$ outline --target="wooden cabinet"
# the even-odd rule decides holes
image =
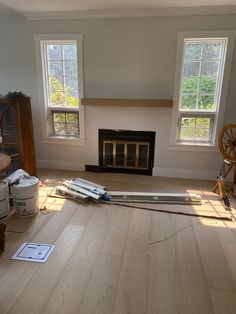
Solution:
[[[31,102],[30,97],[22,97],[15,99],[0,99],[0,150],[7,153],[12,158],[12,162],[9,170],[9,174],[19,168],[23,169],[27,172],[32,175],[36,175],[36,170],[35,151],[33,133],[32,117],[31,108]]]

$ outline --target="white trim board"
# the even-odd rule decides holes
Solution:
[[[165,168],[154,167],[153,170],[153,175],[155,176],[159,176],[177,178],[207,180],[216,180],[220,173],[220,168],[215,170],[216,171],[193,170],[189,169]],[[233,173],[231,173],[227,176],[226,180],[227,179],[226,181],[233,181]]]
[[[217,6],[206,6],[184,7],[165,7],[143,8],[117,9],[91,10],[66,11],[50,12],[23,12],[23,15],[29,20],[59,20],[71,19],[112,18],[128,18],[164,16],[189,16],[204,15],[227,14],[236,14],[236,5],[219,5]]]
[[[217,176],[219,176],[220,170],[220,168],[213,171],[196,170],[186,169],[168,168],[154,167],[153,170],[153,176],[169,177],[176,178],[196,179],[205,180],[216,180]],[[78,163],[64,162],[52,160],[39,160],[38,158],[37,163],[37,168],[54,169],[64,170],[77,171],[85,171],[85,164],[83,163]],[[230,173],[227,177],[227,181],[233,181],[233,173]]]

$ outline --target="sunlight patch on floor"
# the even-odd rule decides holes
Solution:
[[[44,210],[57,211],[61,211],[64,205],[66,200],[62,198],[59,197],[59,198],[50,197],[50,193],[52,192],[52,188],[45,187],[41,187],[39,190],[39,204],[41,209]]]

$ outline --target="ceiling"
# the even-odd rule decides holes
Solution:
[[[36,19],[40,17],[50,18],[65,17],[83,17],[130,16],[145,16],[168,15],[204,14],[232,14],[236,13],[236,0],[65,0],[0,0],[0,14],[22,13],[27,17]]]

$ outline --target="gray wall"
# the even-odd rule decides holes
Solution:
[[[157,108],[135,108],[95,107],[91,106],[85,108],[85,118],[86,146],[45,145],[41,139],[41,131],[39,115],[42,107],[38,99],[38,94],[35,51],[33,35],[43,33],[71,33],[82,32],[84,36],[84,89],[86,97],[143,98],[158,98],[173,99],[173,89],[176,53],[176,35],[178,31],[207,30],[236,29],[236,15],[220,16],[167,17],[143,18],[88,19],[55,21],[28,21],[21,16],[1,17],[0,22],[0,93],[4,94],[10,91],[21,90],[32,98],[33,115],[38,164],[42,166],[55,167],[67,169],[82,169],[85,164],[97,164],[98,157],[97,136],[97,128],[118,128],[156,131],[155,174],[184,177],[207,178],[214,178],[218,172],[221,159],[219,153],[189,152],[171,151],[168,147],[171,117],[171,109]],[[225,118],[225,123],[236,123],[236,91],[235,87],[236,77],[236,56],[234,52]]]

